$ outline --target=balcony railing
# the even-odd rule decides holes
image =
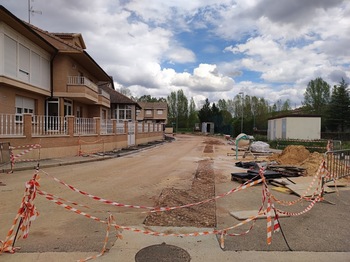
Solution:
[[[83,85],[88,87],[97,93],[99,92],[98,86],[87,78],[86,77],[78,76],[68,76],[68,85]]]
[[[99,89],[99,94],[105,98],[108,98],[106,99],[110,100],[110,94],[105,91],[101,89]]]

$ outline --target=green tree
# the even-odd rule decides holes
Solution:
[[[227,112],[228,108],[228,104],[225,99],[219,99],[218,104],[218,108],[221,110],[226,110]]]
[[[200,122],[211,122],[212,120],[212,112],[209,100],[206,98],[205,102],[202,108],[198,111],[198,115]]]
[[[179,90],[175,92],[171,92],[171,94],[167,97],[168,111],[168,123],[170,123],[175,124],[176,128],[187,128],[188,124],[188,100],[186,96],[184,95],[183,90]]]
[[[290,103],[291,103],[290,99],[287,99],[287,100],[283,102],[281,109],[282,112],[290,111],[291,110],[291,106]]]
[[[190,102],[189,108],[188,125],[190,128],[194,128],[195,124],[195,123],[199,123],[198,112],[197,114],[196,107],[193,97],[191,97]]]
[[[117,91],[122,94],[130,98],[131,96],[132,98],[132,95],[130,89],[129,89],[126,87],[122,87],[117,90]]]
[[[183,90],[178,90],[177,93],[177,102],[178,120],[178,127],[183,128],[187,128],[188,126],[188,111],[189,107],[188,106],[188,100],[186,96],[184,95]]]
[[[138,102],[167,102],[167,100],[166,99],[161,97],[161,98],[152,97],[151,95],[144,95],[137,99]]]
[[[176,92],[171,92],[169,96],[168,94],[167,100],[168,108],[168,121],[166,121],[174,127],[175,127],[175,124],[177,128],[177,97]]]
[[[308,84],[308,85],[304,94],[304,100],[302,103],[305,107],[307,111],[317,114],[322,115],[324,114],[326,107],[329,103],[330,99],[330,85],[321,78],[320,77],[313,80],[311,80]]]
[[[339,131],[343,132],[350,127],[350,96],[348,88],[348,84],[342,79],[338,86],[336,85],[334,86],[327,113],[327,127],[332,131]]]

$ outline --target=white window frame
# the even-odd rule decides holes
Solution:
[[[71,115],[73,114],[73,102],[71,100],[65,99],[64,100],[64,116]]]
[[[117,105],[117,109],[115,109],[115,118],[119,121],[131,121],[132,119],[132,109],[131,105]]]
[[[4,74],[6,76],[28,83],[45,90],[50,91],[51,74],[50,73],[51,69],[50,64],[51,57],[50,53],[45,50],[14,30],[6,24],[2,24],[0,27],[0,41],[3,40],[3,61],[0,61],[0,75]],[[39,60],[37,56],[38,54],[40,58],[40,66],[38,67]],[[31,60],[33,55],[33,61]]]
[[[15,103],[15,109],[16,113],[15,114],[15,119],[16,123],[23,123],[23,114],[25,113],[29,113],[33,115],[35,111],[35,101],[34,99],[21,96],[16,96]]]

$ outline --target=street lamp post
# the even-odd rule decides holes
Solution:
[[[242,110],[241,114],[242,112],[241,119],[241,133],[243,133],[243,125],[244,111],[244,92],[240,92],[239,95],[241,95],[242,99]]]

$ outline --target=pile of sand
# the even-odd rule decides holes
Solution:
[[[288,165],[300,167],[305,168],[305,175],[310,176],[315,175],[323,159],[323,155],[317,152],[311,153],[303,146],[297,145],[292,145],[287,147],[283,150],[281,154],[275,154],[271,156],[270,161],[276,161],[280,165]]]

